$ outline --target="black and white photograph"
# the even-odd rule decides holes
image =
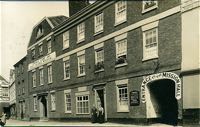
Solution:
[[[4,0],[0,2],[0,127],[35,126],[41,126],[46,127],[51,126],[104,127],[110,126],[119,127],[200,127],[200,0],[61,0],[27,1]]]

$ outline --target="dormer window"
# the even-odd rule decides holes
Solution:
[[[143,8],[142,13],[144,13],[154,9],[158,7],[158,1],[156,0],[143,0],[143,6],[142,4]]]
[[[43,34],[43,29],[41,25],[38,27],[37,34],[37,38],[41,37]]]

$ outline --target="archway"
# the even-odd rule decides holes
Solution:
[[[158,80],[151,82],[147,84],[148,93],[147,98],[148,98],[147,105],[147,111],[150,118],[157,118],[155,119],[157,122],[161,122],[167,124],[175,125],[177,124],[178,116],[178,103],[176,98],[175,97],[175,83],[173,80],[167,79],[161,79],[163,80]]]

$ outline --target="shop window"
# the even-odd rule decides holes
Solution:
[[[127,63],[127,39],[124,39],[120,40],[117,42],[116,43],[116,65],[123,64]]]
[[[51,100],[51,110],[54,111],[56,110],[56,100],[55,93],[54,92],[50,94]]]
[[[70,92],[65,92],[64,94],[65,98],[64,96],[65,100],[65,113],[71,113],[72,107],[71,100],[71,96]]]
[[[32,74],[32,86],[35,87],[36,87],[36,71],[33,71]]]
[[[143,5],[142,3],[143,8],[142,12],[144,13],[157,8],[158,6],[158,1],[156,0],[143,0]]]
[[[50,39],[47,43],[47,54],[51,53],[52,49],[51,45],[51,41]]]
[[[85,23],[84,22],[80,24],[77,26],[77,43],[81,42],[85,40]]]
[[[48,83],[52,83],[52,65],[48,65],[50,66],[47,66],[48,78]]]
[[[76,113],[79,114],[89,114],[89,95],[84,95],[82,96],[77,96],[76,99]]]
[[[102,32],[103,30],[103,13],[101,13],[95,16],[95,32],[96,34]]]
[[[68,59],[64,61],[63,60],[64,68],[64,80],[69,79],[70,79],[70,60]]]
[[[34,104],[33,105],[34,111],[37,111],[37,106],[38,108],[37,103],[37,97],[35,95],[33,98],[33,102]]]
[[[115,5],[115,23],[116,25],[122,23],[127,20],[127,2],[123,0],[124,1],[118,1]]]
[[[44,85],[44,81],[43,68],[39,70],[39,75],[40,77],[39,82],[40,80],[40,85]]]
[[[69,48],[69,31],[67,31],[63,33],[63,49]]]

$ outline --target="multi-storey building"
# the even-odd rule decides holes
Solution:
[[[16,93],[15,91],[16,97],[16,107],[17,111],[16,109],[17,114],[16,115],[17,119],[29,119],[29,106],[28,89],[28,78],[27,65],[28,67],[26,57],[25,55],[23,58],[14,65],[15,71],[15,89]]]
[[[4,113],[3,112],[7,114],[9,114],[9,84],[7,80],[6,82],[6,78],[5,80],[0,74],[0,114]]]
[[[69,119],[79,118],[84,119],[90,118],[92,105],[98,107],[101,105],[104,109],[104,116],[106,121],[119,119],[137,121],[144,121],[153,119],[160,120],[167,123],[176,124],[178,120],[187,119],[192,114],[196,113],[196,115],[191,117],[199,122],[199,89],[187,86],[191,80],[195,79],[191,86],[199,87],[199,61],[198,48],[193,52],[196,56],[192,57],[192,53],[188,52],[191,45],[187,45],[190,39],[194,45],[199,45],[199,39],[198,37],[199,27],[195,27],[195,35],[192,27],[188,30],[191,23],[195,20],[194,26],[199,26],[199,1],[191,0],[189,4],[179,0],[173,1],[164,0],[160,1],[99,1],[87,6],[58,25],[54,26],[49,18],[45,18],[34,27],[27,51],[29,96],[30,118]],[[196,66],[191,68],[187,60],[198,61]],[[195,90],[195,94],[190,93]],[[192,40],[193,35],[196,39]]]
[[[14,69],[11,69],[10,71],[9,86],[9,95],[10,101],[9,99],[10,103],[10,107],[9,105],[10,109],[10,117],[14,119],[16,118],[16,94],[15,79],[15,74]]]

